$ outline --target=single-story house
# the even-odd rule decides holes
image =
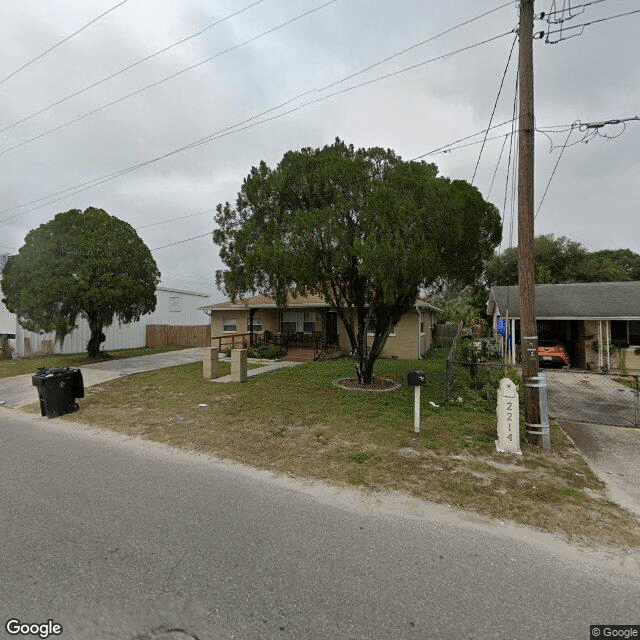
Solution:
[[[598,369],[620,368],[622,357],[628,370],[640,370],[640,281],[559,284],[540,284],[535,286],[535,301],[539,340],[557,340],[563,343],[568,350],[572,365]],[[520,333],[519,290],[517,286],[493,286],[490,291],[486,312],[492,317],[494,332],[498,327],[498,319],[507,320],[508,336],[515,336],[513,344],[518,345]],[[514,350],[509,350],[510,357],[514,361]]]
[[[270,342],[286,346],[305,347],[335,348],[346,354],[352,350],[345,327],[338,315],[321,296],[289,297],[285,308],[278,308],[273,298],[259,295],[199,307],[210,315],[212,345],[222,349],[233,343],[237,345]],[[418,299],[410,311],[403,316],[390,335],[381,356],[403,359],[414,359],[426,354],[432,342],[432,331],[438,309],[425,300]]]
[[[204,294],[159,286],[156,291],[157,305],[152,313],[142,316],[139,321],[120,325],[117,320],[103,331],[107,338],[100,348],[107,350],[146,347],[146,327],[151,324],[166,325],[203,325],[207,323],[207,317],[197,309],[211,296]],[[79,317],[77,321],[77,327],[66,337],[61,345],[55,341],[54,333],[42,334],[27,331],[18,323],[15,315],[9,312],[2,302],[2,290],[0,281],[0,335],[9,336],[9,344],[16,357],[27,357],[41,353],[79,353],[85,351],[90,337],[90,332],[87,321]]]

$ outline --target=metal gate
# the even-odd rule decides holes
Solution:
[[[559,420],[563,419],[578,422],[640,428],[640,376],[626,376],[618,374],[554,370],[547,370],[549,414],[551,418]]]

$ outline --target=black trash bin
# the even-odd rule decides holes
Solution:
[[[32,378],[32,385],[37,387],[41,411],[41,415],[50,418],[77,411],[79,407],[74,399],[84,397],[84,388],[82,376],[80,369],[52,367],[53,368],[39,368]]]

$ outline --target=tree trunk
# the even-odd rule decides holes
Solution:
[[[88,321],[91,334],[87,347],[87,353],[90,358],[97,358],[100,354],[100,345],[105,341],[106,336],[103,332],[103,323],[96,316],[88,315]]]

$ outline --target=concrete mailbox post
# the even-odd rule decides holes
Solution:
[[[247,349],[232,349],[231,354],[231,374],[233,382],[244,382],[247,378]]]
[[[495,443],[497,452],[508,452],[522,455],[520,448],[519,423],[519,399],[516,385],[509,378],[502,378],[499,384],[497,399],[497,429],[498,439]]]
[[[210,379],[217,378],[219,374],[218,362],[218,349],[213,347],[203,348],[203,379]]]
[[[408,386],[412,386],[415,390],[414,397],[414,431],[417,435],[420,430],[420,390],[422,386],[426,384],[426,376],[424,372],[419,370],[417,371],[409,371],[407,378]]]

